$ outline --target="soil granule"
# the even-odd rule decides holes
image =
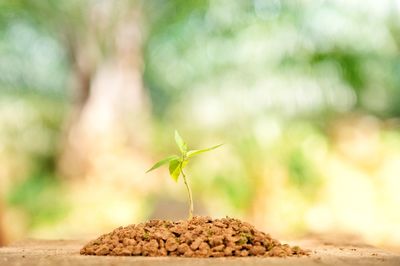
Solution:
[[[255,256],[280,257],[308,255],[308,251],[303,250],[297,246],[291,247],[276,240],[271,238],[269,234],[257,230],[251,225],[236,219],[228,218],[216,219],[214,220],[208,217],[196,217],[187,221],[177,221],[153,220],[135,225],[130,225],[126,227],[120,227],[107,234],[102,235],[98,239],[91,241],[81,249],[80,254],[86,255],[111,256],[172,256],[195,257],[213,257],[236,256],[240,257]]]

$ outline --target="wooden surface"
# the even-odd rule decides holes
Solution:
[[[244,258],[210,258],[204,259],[160,257],[159,258],[141,257],[107,257],[83,256],[79,254],[80,247],[87,241],[57,240],[29,240],[21,242],[5,247],[0,248],[0,265],[137,265],[141,266],[154,265],[183,265],[187,266],[194,265],[199,266],[222,265],[387,265],[400,266],[400,255],[358,243],[335,243],[319,239],[312,239],[294,242],[289,242],[289,244],[296,244],[311,250],[311,254],[309,257],[273,258],[252,257]]]

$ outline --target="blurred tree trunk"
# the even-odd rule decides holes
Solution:
[[[140,217],[144,198],[155,181],[143,181],[144,170],[148,165],[146,147],[149,132],[150,111],[149,102],[142,83],[142,45],[143,37],[142,33],[143,19],[140,1],[115,1],[108,0],[91,2],[83,12],[81,22],[66,29],[65,38],[73,68],[73,79],[71,85],[73,93],[73,111],[66,129],[62,151],[59,161],[59,170],[68,180],[68,194],[73,196],[69,202],[73,207],[69,213],[69,220],[64,220],[62,226],[67,231],[71,229],[75,232],[88,234],[112,228],[119,225],[131,223]],[[75,227],[79,220],[79,229]]]
[[[73,78],[72,83],[74,104],[73,111],[67,130],[63,154],[60,163],[60,167],[65,176],[76,177],[86,176],[92,171],[98,172],[96,160],[103,154],[112,153],[114,149],[133,148],[141,149],[146,137],[146,131],[149,114],[148,101],[144,92],[141,78],[142,74],[142,18],[141,7],[138,2],[134,4],[130,1],[103,1],[99,3],[94,2],[84,10],[81,25],[74,25],[66,30],[64,39],[69,52],[73,68]]]

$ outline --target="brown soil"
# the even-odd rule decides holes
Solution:
[[[119,227],[110,233],[102,235],[98,239],[91,241],[81,249],[80,254],[86,255],[111,256],[172,256],[195,257],[212,257],[235,256],[243,257],[252,256],[266,256],[271,257],[276,256],[280,257],[308,255],[308,252],[296,246],[292,247],[286,244],[282,244],[268,235],[255,229],[252,225],[237,219],[227,218],[213,220],[208,217],[195,217],[188,221],[178,221],[174,222],[161,220],[152,220],[146,223],[142,223],[125,227]]]

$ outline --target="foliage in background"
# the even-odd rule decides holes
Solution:
[[[243,215],[264,222],[277,220],[275,226],[281,229],[283,222],[294,231],[306,230],[309,225],[325,224],[313,222],[315,217],[324,217],[327,229],[331,220],[340,221],[341,217],[329,217],[333,210],[325,208],[349,199],[342,197],[321,205],[341,177],[349,177],[366,185],[356,191],[369,191],[369,182],[375,182],[372,195],[392,195],[388,203],[379,197],[356,197],[365,202],[370,198],[378,199],[391,209],[400,199],[396,198],[396,182],[390,175],[395,173],[399,139],[397,118],[400,113],[400,74],[398,4],[394,1],[364,1],[363,7],[351,2],[333,1],[214,1],[151,0],[134,2],[101,1],[116,14],[124,7],[136,8],[137,3],[143,7],[142,29],[146,35],[143,49],[145,86],[153,112],[151,123],[154,129],[149,146],[154,156],[159,156],[170,143],[167,132],[179,127],[191,136],[196,146],[222,139],[229,144],[218,160],[201,159],[191,168],[193,189],[206,210],[216,215]],[[1,193],[7,204],[25,212],[32,227],[62,218],[67,211],[62,199],[53,205],[46,204],[49,198],[63,194],[57,166],[63,132],[71,105],[74,101],[69,78],[74,73],[82,74],[83,80],[103,62],[109,60],[109,48],[114,44],[106,34],[97,34],[102,25],[99,13],[90,13],[87,9],[91,1],[0,1],[0,129]],[[99,50],[82,45],[89,38]],[[355,204],[357,211],[371,214],[373,206],[365,210]],[[372,221],[374,217],[392,217],[384,212],[364,220]],[[90,56],[78,60],[77,54]]]
[[[60,132],[67,109],[64,101],[52,96],[48,97],[37,93],[27,92],[23,94],[19,91],[16,92],[1,92],[0,107],[0,136],[1,142],[0,157],[3,167],[3,174],[1,178],[2,188],[0,192],[2,198],[10,205],[26,212],[26,222],[29,229],[57,221],[66,214],[67,204],[63,198],[62,180],[57,174],[57,157],[60,148],[59,144]]]
[[[399,73],[398,23],[393,19],[398,11],[389,0],[376,9],[373,0],[366,3],[371,8],[360,10],[358,6],[351,3],[335,2],[320,2],[308,3],[301,1],[178,1],[149,1],[146,6],[151,27],[145,48],[145,79],[152,99],[154,112],[161,131],[183,125],[191,125],[184,129],[196,137],[196,128],[193,124],[219,134],[235,146],[234,156],[223,164],[234,165],[237,169],[232,173],[218,167],[210,181],[205,180],[200,170],[195,171],[195,185],[208,199],[219,186],[230,205],[246,213],[254,202],[255,188],[271,176],[260,173],[262,165],[276,157],[288,173],[288,181],[306,198],[316,198],[325,176],[316,169],[312,155],[300,146],[308,139],[315,138],[324,143],[331,142],[330,130],[335,119],[347,113],[360,112],[387,118],[396,117],[399,113],[400,88]],[[230,180],[238,180],[239,185],[234,188]],[[296,129],[296,123],[307,130]],[[156,134],[157,138],[163,139],[162,135]],[[207,138],[210,134],[198,138]]]

